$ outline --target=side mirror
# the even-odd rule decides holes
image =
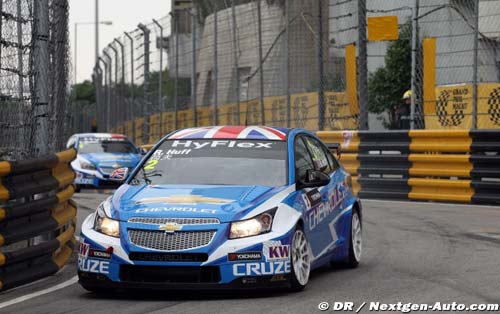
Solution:
[[[305,180],[301,180],[297,182],[297,189],[308,188],[319,187],[324,186],[330,183],[331,178],[328,175],[321,171],[315,170],[307,170],[306,174],[306,178]]]
[[[341,145],[338,143],[330,143],[326,144],[328,149],[333,152],[335,152],[336,155],[338,159],[341,159]]]
[[[140,154],[143,156],[147,154],[147,150],[143,148],[140,148]]]
[[[129,169],[125,167],[124,168],[120,168],[115,170],[110,174],[109,179],[112,181],[118,182],[122,182],[126,180],[128,176]]]

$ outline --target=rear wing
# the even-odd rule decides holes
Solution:
[[[326,143],[327,148],[331,151],[336,154],[338,159],[342,158],[341,157],[341,144],[339,143]]]

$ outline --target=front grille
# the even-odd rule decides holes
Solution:
[[[126,265],[120,265],[120,277],[121,281],[130,282],[153,283],[218,283],[221,279],[219,267],[210,266],[194,267],[174,267],[152,266]]]
[[[202,253],[160,253],[138,252],[133,252],[129,254],[129,260],[142,261],[165,262],[205,262],[208,258],[208,254]]]
[[[106,175],[109,175],[116,169],[112,167],[101,167],[99,168],[102,173]]]
[[[202,247],[208,245],[212,240],[217,230],[193,231],[181,231],[173,233],[167,233],[163,231],[141,230],[132,229],[128,230],[130,242],[139,247],[163,251],[178,251],[192,249]]]
[[[219,220],[215,218],[156,218],[138,217],[134,217],[129,219],[129,223],[137,223],[148,224],[161,225],[169,223],[175,223],[181,225],[195,225],[216,224],[220,224]]]

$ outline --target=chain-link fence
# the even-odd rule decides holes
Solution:
[[[68,78],[70,65],[68,53],[68,0],[3,0],[0,4],[0,46],[0,159],[12,159],[34,157],[61,149],[69,131],[69,93]]]
[[[303,127],[313,130],[359,129],[460,128],[500,128],[499,40],[500,36],[500,0],[319,0],[282,1],[278,0],[199,0],[195,1],[176,1],[170,14],[159,20],[145,23],[111,43],[104,51],[95,76],[99,92],[97,108],[100,129],[126,133],[140,143],[153,142],[170,131],[184,127],[227,124],[262,124],[287,127]]]

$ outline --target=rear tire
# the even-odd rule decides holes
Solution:
[[[308,241],[302,227],[301,226],[297,226],[292,238],[291,251],[290,257],[291,267],[291,291],[298,292],[304,289],[308,282],[311,269],[311,254]]]
[[[81,185],[77,184],[75,184],[75,193],[80,193],[81,191]]]

